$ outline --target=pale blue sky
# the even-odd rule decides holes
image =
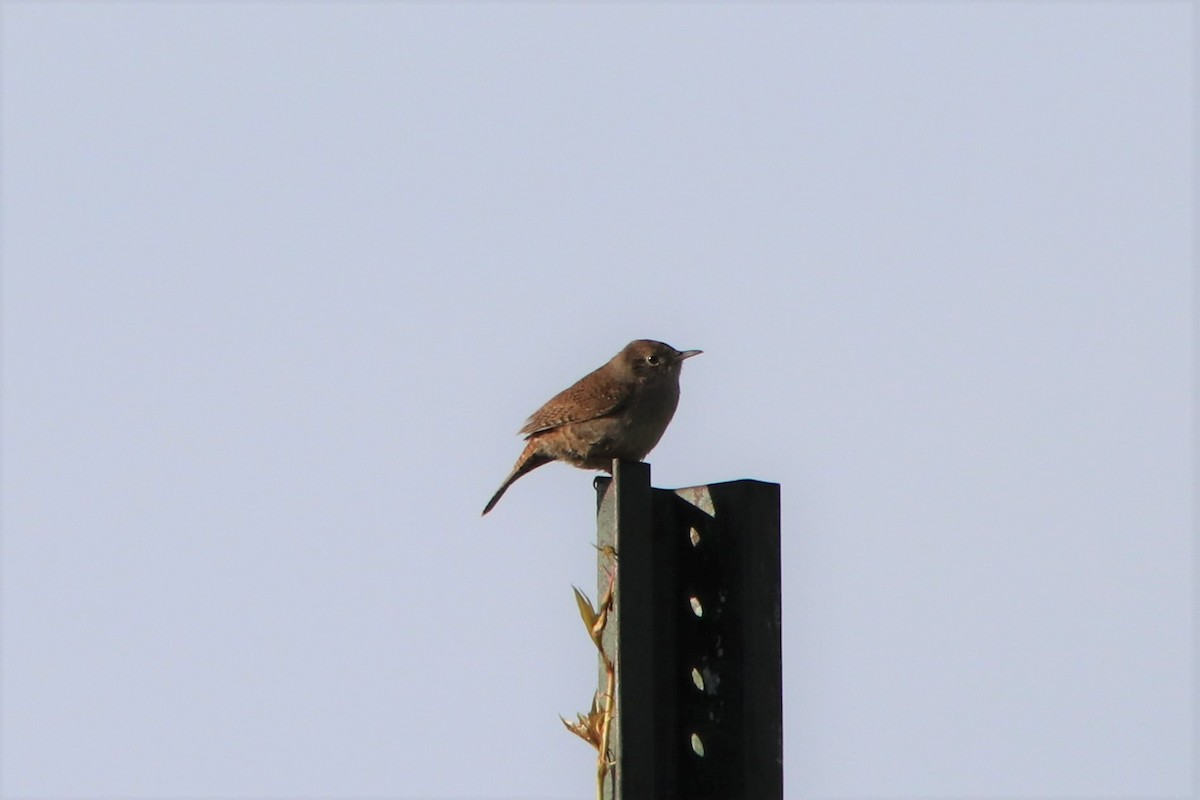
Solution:
[[[588,705],[596,670],[569,588],[593,582],[594,499],[589,474],[553,464],[519,481],[488,518],[478,513],[521,449],[514,433],[531,410],[638,337],[706,351],[684,367],[681,410],[651,459],[655,483],[668,488],[751,476],[783,484],[787,797],[1162,797],[1194,794],[1194,532],[1193,9],[1189,2],[737,4],[3,2],[3,584],[0,796],[9,798],[190,797],[588,798],[593,754],[557,721]]]

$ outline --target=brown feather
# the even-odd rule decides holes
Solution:
[[[485,507],[484,515],[493,508],[511,484],[528,472],[554,460],[591,470],[609,470],[614,460],[640,461],[655,447],[673,416],[679,399],[679,375],[682,361],[699,353],[695,350],[680,351],[655,340],[634,340],[609,361],[551,399],[531,415],[519,433],[526,435],[527,445],[508,476]]]
[[[531,415],[519,432],[528,436],[572,423],[584,422],[614,413],[626,402],[636,388],[632,383],[597,380],[589,380],[591,376],[601,371],[603,366],[553,397]]]

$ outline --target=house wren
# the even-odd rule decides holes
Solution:
[[[530,416],[520,433],[526,434],[527,444],[510,473],[483,510],[485,515],[494,507],[511,484],[527,473],[555,459],[583,469],[610,471],[612,459],[641,461],[659,441],[675,412],[679,397],[679,378],[683,360],[703,352],[698,350],[678,351],[662,342],[636,339],[608,362],[551,399]]]

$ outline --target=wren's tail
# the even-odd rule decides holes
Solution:
[[[538,453],[537,441],[530,441],[527,445],[508,476],[487,504],[482,513],[484,515],[491,511],[511,485],[518,479],[529,472],[555,459]]]

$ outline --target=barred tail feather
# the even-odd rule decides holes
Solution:
[[[507,477],[484,508],[482,515],[489,513],[495,506],[510,486],[518,479],[529,472],[553,460],[553,459],[537,452],[536,442],[530,441]]]

